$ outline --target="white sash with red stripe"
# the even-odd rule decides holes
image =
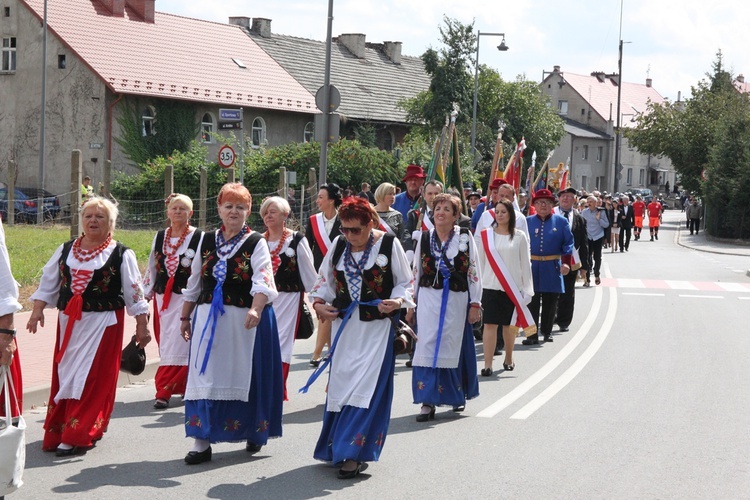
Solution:
[[[321,250],[324,257],[327,253],[332,243],[325,228],[324,218],[322,213],[320,213],[310,216],[311,226],[316,243]]]
[[[394,235],[395,235],[395,233],[391,227],[384,222],[382,218],[380,218],[379,221],[379,229],[389,234]]]
[[[433,223],[430,219],[428,214],[425,214],[425,215],[422,220],[422,231],[428,231],[433,229],[434,228],[434,224]],[[416,216],[419,217],[420,213],[418,209],[416,212]]]
[[[504,261],[496,249],[494,243],[494,230],[491,228],[487,228],[481,231],[482,244],[488,261],[491,267],[506,293],[516,308],[511,321],[512,325],[522,328],[526,331],[536,330],[534,319],[530,311],[523,301],[521,293],[513,279]]]

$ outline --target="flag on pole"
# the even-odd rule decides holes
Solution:
[[[570,157],[568,157],[567,161],[562,170],[559,187],[560,190],[565,189],[569,186],[569,173]]]
[[[531,164],[527,172],[526,181],[525,186],[526,192],[530,192],[532,184],[534,178],[536,159],[537,155],[535,150],[532,155]]]

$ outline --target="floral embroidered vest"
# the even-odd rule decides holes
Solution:
[[[233,256],[227,260],[227,275],[223,286],[224,304],[245,308],[251,308],[253,298],[251,294],[253,270],[251,264],[251,258],[258,243],[262,240],[262,236],[257,232],[252,232]],[[213,270],[219,259],[216,250],[215,234],[204,237],[201,247],[202,267],[201,271],[202,289],[196,303],[212,303],[214,289],[216,285],[216,280],[213,275]]]
[[[123,294],[120,270],[123,259],[123,253],[128,249],[122,243],[117,242],[112,254],[101,268],[95,270],[89,283],[82,296],[84,312],[98,312],[118,310],[123,308],[125,304]],[[61,279],[61,284],[57,307],[61,311],[65,309],[68,303],[73,296],[71,270],[66,261],[75,240],[71,240],[63,245],[63,250],[59,262],[59,271]]]
[[[276,287],[279,292],[298,292],[303,291],[303,285],[297,262],[297,250],[299,243],[304,236],[299,232],[295,232],[291,242],[287,250],[279,254],[280,263],[274,277]]]
[[[189,243],[188,250],[192,250],[192,257],[188,257],[185,253],[178,256],[179,264],[174,277],[173,293],[181,294],[183,289],[187,287],[187,282],[191,272],[191,268],[192,260],[195,256],[202,232],[196,228]],[[165,230],[162,230],[157,233],[154,250],[156,273],[153,289],[154,293],[164,294],[169,277],[165,261],[166,257],[163,252],[163,246],[165,235]]]
[[[392,250],[395,236],[384,233],[379,255],[387,256],[387,262],[382,266],[377,263],[382,259],[377,258],[372,268],[363,270],[363,282],[361,287],[360,302],[366,302],[371,301],[377,298],[383,299],[389,299],[394,287],[392,270],[391,266],[392,260]],[[344,313],[352,301],[346,280],[346,273],[335,268],[343,256],[346,241],[343,237],[338,240],[334,253],[332,262],[336,284],[336,297],[331,304],[339,309],[339,316],[343,318]],[[359,316],[361,321],[370,321],[388,318],[389,315],[381,313],[376,306],[359,306]],[[390,316],[400,315],[400,310],[396,310]],[[372,289],[377,293],[377,297],[373,293]]]
[[[426,231],[422,233],[420,262],[421,268],[421,274],[419,282],[419,286],[424,287],[429,287],[440,290],[443,288],[443,277],[438,273],[436,259],[432,254],[430,248],[430,232]],[[467,243],[467,249],[464,251],[459,250],[452,263],[448,262],[447,265],[451,272],[449,287],[451,291],[458,292],[464,292],[468,291],[468,271],[470,262]],[[467,228],[461,228],[460,234],[455,237],[466,234],[471,237]]]

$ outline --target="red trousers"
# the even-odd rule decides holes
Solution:
[[[155,376],[155,381],[156,393],[155,398],[169,401],[172,395],[177,394],[184,395],[186,386],[188,370],[188,366],[167,365],[169,366],[159,366]]]

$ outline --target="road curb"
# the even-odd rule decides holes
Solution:
[[[678,246],[692,250],[707,253],[723,255],[728,255],[744,257],[748,255],[745,253],[738,253],[716,249],[707,249],[689,245],[682,242],[682,231],[685,230],[682,223],[677,222],[677,235],[676,242]],[[748,270],[746,275],[750,276],[750,270]],[[720,243],[722,241],[715,240]]]
[[[23,398],[23,402],[24,410],[38,409],[44,407],[48,403],[51,384],[45,384],[24,389]],[[156,372],[159,366],[160,358],[147,361],[144,372],[137,376],[132,375],[126,372],[120,371],[116,387],[120,388],[134,383],[147,381],[154,378]]]

